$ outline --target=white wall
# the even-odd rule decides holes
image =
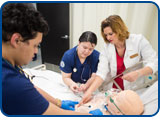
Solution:
[[[85,31],[92,31],[96,33],[98,38],[98,43],[96,47],[96,49],[100,51],[104,43],[100,33],[100,29],[101,21],[105,19],[107,17],[114,14],[120,15],[128,27],[130,33],[143,34],[149,41],[152,45],[154,49],[158,52],[158,10],[156,6],[154,4],[150,3],[72,3],[70,4],[71,16],[70,30],[71,36],[70,34],[71,42],[70,46],[71,48],[74,46],[78,44],[78,40],[80,35]]]

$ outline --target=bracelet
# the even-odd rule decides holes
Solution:
[[[56,106],[61,107],[61,100],[57,98],[56,99],[56,104],[54,105],[58,105]]]

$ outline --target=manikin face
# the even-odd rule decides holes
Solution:
[[[123,103],[123,101],[121,100],[123,100],[122,96],[119,95],[121,94],[116,93],[114,94],[113,94],[107,97],[107,102],[106,107],[107,105],[108,111],[111,113],[109,114],[116,115],[123,115],[124,113],[122,108],[121,107],[121,103]]]
[[[119,42],[117,35],[112,31],[111,27],[108,27],[104,28],[103,32],[104,30],[104,36],[105,34],[106,38],[110,43],[115,44]]]
[[[79,107],[76,107],[76,111],[79,112],[89,112],[91,110],[100,109],[103,113],[105,115],[134,115],[138,115],[142,114],[143,110],[144,109],[143,104],[139,96],[134,92],[130,90],[126,90],[118,93],[116,92],[111,94],[106,97],[104,94],[105,93],[100,93],[94,96],[92,100],[89,102]],[[107,105],[108,111],[104,108],[104,105]],[[114,102],[114,103],[110,101],[110,96]]]
[[[18,58],[18,63],[15,64],[17,65],[22,65],[20,66],[28,64],[33,58],[34,56],[34,54],[38,53],[38,45],[41,43],[42,39],[42,33],[38,33],[36,38],[33,39],[26,42],[21,42],[21,43],[18,48],[19,54],[17,58]]]
[[[108,111],[114,115],[138,115],[142,114],[143,110],[144,109],[143,104],[140,98],[136,92],[129,90],[124,90],[126,91],[122,91],[118,93],[117,93],[107,96],[107,105]]]
[[[95,47],[95,44],[91,44],[90,42],[79,42],[78,47],[78,55],[79,57],[84,59],[88,57],[90,55],[91,55]]]

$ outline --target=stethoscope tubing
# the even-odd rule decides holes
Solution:
[[[81,79],[82,81],[86,81],[86,80],[82,78],[83,77],[83,73],[86,66],[87,65],[89,65],[90,69],[89,67],[90,71],[89,72],[89,79],[91,76],[91,62],[90,64],[91,60],[89,55],[89,58],[85,58],[88,59],[86,64],[85,62],[81,73]],[[74,54],[74,64],[73,71],[74,73],[77,72],[77,68],[76,67],[77,63],[77,59],[76,58],[78,57],[77,53],[77,49]]]

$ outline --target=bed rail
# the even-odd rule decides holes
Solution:
[[[35,67],[34,67],[30,69],[39,70],[43,70],[41,71],[46,70],[46,65],[44,64],[40,64],[42,65],[39,65]]]

